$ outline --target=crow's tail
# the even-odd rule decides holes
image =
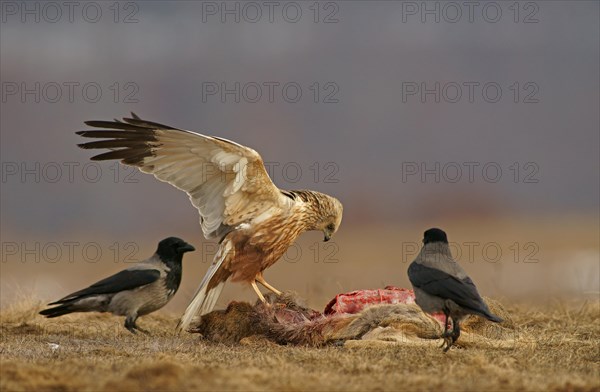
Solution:
[[[485,314],[485,318],[493,322],[499,323],[505,320],[493,314],[488,312],[489,313]]]
[[[51,308],[46,309],[39,312],[39,314],[46,316],[48,318],[52,318],[78,311],[73,308],[72,304],[68,303],[70,304],[65,304]]]

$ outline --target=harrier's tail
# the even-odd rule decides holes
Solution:
[[[212,279],[220,268],[223,262],[234,248],[229,240],[225,240],[221,245],[212,263],[204,277],[196,293],[181,318],[176,328],[180,332],[187,329],[196,315],[201,316],[212,311],[219,297],[225,283],[225,280],[218,282],[212,282]]]

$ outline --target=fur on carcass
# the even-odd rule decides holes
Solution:
[[[267,303],[258,302],[254,305],[244,302],[231,302],[226,309],[214,311],[202,317],[197,325],[191,328],[190,332],[199,333],[206,340],[228,344],[236,344],[248,337],[262,337],[279,344],[303,345],[316,347],[332,344],[360,345],[387,342],[400,343],[410,345],[439,345],[439,337],[443,330],[442,321],[423,312],[414,302],[372,305],[362,308],[355,314],[337,313],[326,315],[302,305],[294,293],[287,292],[278,297],[273,294],[266,295]],[[466,346],[492,340],[500,342],[500,346],[511,346],[514,342],[514,327],[508,314],[498,302],[488,299],[491,308],[507,321],[500,326],[482,321],[473,316],[464,322],[465,334],[460,345]]]

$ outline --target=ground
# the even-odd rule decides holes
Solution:
[[[454,348],[445,354],[436,347],[408,347],[398,343],[363,345],[350,344],[320,348],[279,346],[261,339],[246,339],[240,345],[228,346],[205,342],[196,335],[185,333],[178,335],[174,332],[177,317],[159,312],[139,319],[139,325],[151,331],[151,335],[133,335],[122,327],[123,319],[105,314],[80,314],[49,320],[35,314],[43,307],[41,301],[27,300],[3,309],[0,314],[1,329],[0,348],[0,391],[47,390],[51,391],[142,390],[301,390],[376,391],[402,390],[535,390],[600,391],[600,301],[551,301],[544,306],[505,304],[518,327],[517,335],[529,337],[518,340],[511,348],[485,347]]]

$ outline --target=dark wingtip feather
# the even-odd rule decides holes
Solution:
[[[89,158],[94,161],[110,160],[117,159],[117,160],[126,159],[133,164],[139,164],[146,157],[152,156],[151,150],[146,148],[142,148],[138,149],[123,149],[106,152]]]
[[[123,130],[142,131],[148,131],[150,127],[142,126],[139,124],[131,124],[127,122],[104,121],[100,120],[93,120],[89,121],[85,121],[84,123],[89,126],[97,128],[103,128]],[[127,121],[127,119],[124,120]]]
[[[150,121],[143,120],[133,112],[131,112],[131,118],[125,117],[121,120],[108,121],[96,120],[83,121],[86,125],[97,128],[103,128],[125,130],[130,130],[140,132],[147,131],[145,132],[153,131],[157,129],[167,129],[180,130],[180,129],[163,124]]]
[[[165,129],[182,130],[177,128],[167,125],[155,122],[144,120],[132,112],[131,115],[133,116],[130,118],[124,117],[123,120],[124,122],[133,126],[155,130],[158,129]]]
[[[128,148],[131,150],[136,149],[148,149],[145,143],[149,142],[154,141],[154,138],[148,138],[136,137],[134,138],[123,138],[103,140],[89,142],[78,144],[79,147],[85,149],[105,149]]]
[[[133,140],[137,141],[144,142],[156,141],[156,137],[152,130],[139,128],[135,130],[89,130],[79,131],[75,133],[79,135],[90,138],[124,139],[133,141]]]
[[[76,134],[87,138],[106,139],[110,139],[77,144],[78,147],[84,149],[108,149],[113,150],[91,157],[91,161],[113,160],[111,159],[121,160],[123,163],[136,166],[142,163],[146,157],[153,156],[153,148],[157,146],[158,136],[157,129],[169,129],[176,130],[176,128],[161,124],[143,120],[133,112],[131,112],[131,118],[124,118],[121,120],[109,121],[89,120],[84,123],[89,126],[100,129],[77,131]]]

